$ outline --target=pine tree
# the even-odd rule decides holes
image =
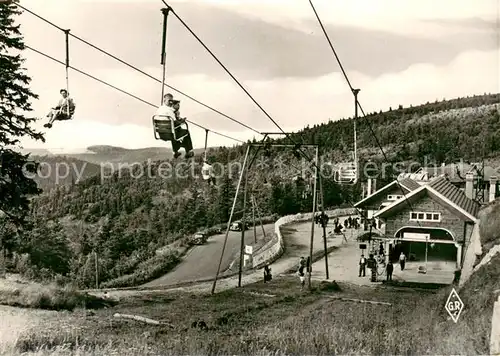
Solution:
[[[43,135],[33,130],[30,126],[37,118],[28,118],[24,116],[26,112],[32,111],[30,100],[38,97],[29,90],[30,77],[25,74],[25,70],[22,66],[24,60],[19,53],[25,48],[20,30],[20,26],[15,24],[14,17],[20,13],[17,9],[15,2],[0,3],[0,132],[0,212],[5,214],[7,218],[18,226],[24,223],[24,219],[29,212],[29,201],[27,197],[41,193],[36,184],[29,176],[34,176],[37,171],[37,166],[29,161],[28,155],[24,155],[6,147],[16,145],[22,136],[44,141]]]

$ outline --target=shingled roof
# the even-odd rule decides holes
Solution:
[[[412,201],[418,199],[427,192],[430,196],[441,201],[452,209],[465,220],[476,221],[477,219],[480,208],[479,204],[473,200],[467,197],[463,191],[454,185],[443,176],[439,177],[436,177],[427,184],[420,185],[419,188],[413,190],[408,194],[406,195],[406,199],[400,199],[394,202],[390,205],[377,212],[374,216],[383,218],[391,215],[401,208],[404,204],[408,204],[407,200]]]
[[[473,200],[467,197],[463,191],[455,186],[444,177],[438,177],[429,182],[428,186],[451,201],[454,204],[466,211],[473,216],[477,217],[480,209],[480,204]]]
[[[403,186],[407,188],[411,191],[418,189],[421,185],[415,181],[409,178],[404,178],[399,180],[399,183]]]

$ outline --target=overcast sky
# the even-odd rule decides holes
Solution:
[[[367,113],[399,106],[415,105],[440,99],[499,91],[500,37],[498,0],[313,0],[354,88],[361,88],[359,99]],[[308,0],[176,0],[169,3],[177,13],[221,60],[284,130],[293,131],[309,125],[351,116],[354,108],[352,95],[317,21]],[[161,78],[160,59],[163,3],[159,0],[98,1],[80,0],[21,0],[22,5],[93,44],[106,50],[156,77]],[[106,144],[132,148],[166,145],[154,139],[150,120],[155,108],[70,70],[69,87],[77,106],[74,122],[58,122],[46,133],[46,144],[23,140],[24,148],[77,149],[96,144]],[[167,83],[230,116],[260,131],[278,130],[172,14],[169,18],[167,40]],[[71,37],[70,42],[70,64],[156,105],[160,103],[161,85]],[[32,104],[37,115],[44,116],[59,98],[59,90],[65,86],[65,70],[63,66],[26,49],[24,55],[28,72],[33,79],[32,90],[41,97]],[[26,12],[19,17],[26,44],[64,61],[65,52],[64,33]],[[173,91],[181,101],[181,114],[201,125],[243,140],[261,137]],[[203,147],[204,130],[190,126],[195,147]],[[209,145],[232,145],[236,142],[210,134]],[[45,119],[36,124],[42,130]]]

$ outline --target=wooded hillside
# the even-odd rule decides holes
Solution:
[[[90,165],[91,169],[86,174],[92,177],[78,184],[71,182],[32,200],[33,219],[35,228],[28,236],[24,251],[32,253],[31,262],[38,268],[29,271],[44,271],[45,275],[56,273],[78,281],[81,286],[90,286],[93,282],[92,267],[94,250],[100,255],[100,281],[109,281],[131,273],[148,259],[155,258],[155,250],[201,229],[227,222],[239,172],[235,170],[218,178],[217,187],[208,186],[203,180],[194,178],[161,177],[158,168],[160,160],[150,167],[151,176],[144,175],[139,178],[132,178],[137,171],[125,170],[105,179],[96,172],[96,165]],[[369,122],[391,160],[423,160],[424,156],[439,162],[465,158],[476,159],[484,152],[485,157],[500,157],[500,137],[499,94],[495,94],[445,101],[369,115],[358,123],[358,145],[362,160],[380,160],[381,154],[366,122]],[[289,151],[274,149],[269,157],[261,155],[249,173],[249,194],[254,194],[263,215],[275,214],[282,215],[311,210],[312,183],[306,174],[297,181],[297,166],[306,166]],[[343,120],[307,128],[294,136],[294,141],[313,141],[322,145],[322,154],[325,159],[347,159],[351,154],[353,129],[352,120]],[[331,179],[324,179],[325,207],[350,205],[361,197],[361,186],[339,186]],[[210,161],[224,165],[242,161],[246,146],[224,147],[209,150]],[[168,266],[178,257],[172,255],[161,262]],[[241,198],[235,211],[242,210]],[[135,167],[145,171],[147,167]]]

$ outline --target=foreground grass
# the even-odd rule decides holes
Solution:
[[[65,314],[42,330],[33,330],[25,334],[18,340],[13,354],[27,353],[33,355],[183,355],[206,355],[248,354],[257,355],[314,354],[488,354],[489,323],[491,318],[490,299],[476,302],[478,292],[473,292],[494,280],[498,283],[500,259],[480,278],[472,278],[467,290],[460,292],[466,308],[457,324],[448,319],[444,307],[450,288],[435,293],[405,289],[358,287],[340,283],[341,291],[328,290],[300,291],[295,277],[274,280],[271,284],[260,283],[212,295],[198,295],[175,292],[143,295],[121,300],[118,306],[89,315],[82,311]],[[139,315],[169,323],[171,326],[158,326],[113,318],[115,312]],[[390,302],[392,306],[360,303],[335,299],[331,297],[355,298]],[[192,321],[206,321],[209,330],[191,328]]]
[[[90,295],[79,293],[75,288],[66,287],[62,288],[55,285],[43,285],[36,283],[19,282],[5,279],[0,281],[0,305],[4,305],[27,308],[45,309],[52,310],[73,310],[80,307],[87,308],[99,308],[116,304],[111,301],[106,301]]]

